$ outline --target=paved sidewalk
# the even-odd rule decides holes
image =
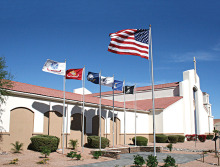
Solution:
[[[96,163],[82,165],[78,166],[73,166],[76,167],[116,167],[114,166],[122,167],[126,165],[132,165],[134,161],[134,160],[133,156],[138,154],[144,158],[146,161],[147,156],[154,153],[150,152],[137,152],[135,153],[125,154],[121,154],[119,160],[108,161]],[[158,162],[164,162],[163,159],[165,159],[167,156],[168,155],[172,156],[176,161],[177,164],[181,164],[196,160],[197,159],[201,158],[201,156],[197,154],[184,154],[166,153],[157,153],[157,158]]]

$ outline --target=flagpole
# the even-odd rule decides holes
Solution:
[[[84,126],[84,120],[85,106],[85,95],[84,97],[85,91],[84,93],[85,85],[85,67],[84,65],[83,72],[82,82],[83,92],[83,114],[82,112],[83,116],[82,131],[82,143],[81,141],[82,145],[82,152],[84,152],[84,128],[85,124]]]
[[[113,77],[113,149],[114,147],[114,85],[115,87],[114,78],[114,74]]]
[[[66,76],[66,68],[65,71],[64,79],[63,88],[64,95],[63,100],[63,129],[62,144],[62,154],[64,154],[64,140],[65,126],[65,115],[64,117],[65,113],[65,90]],[[65,66],[66,64],[66,59],[65,61]]]
[[[100,132],[99,136],[100,134],[99,148],[101,151],[101,71],[100,69],[99,78],[100,92],[100,100],[99,113],[99,134]]]
[[[124,83],[124,146],[126,143],[126,116],[125,103],[125,79],[123,85]]]
[[[136,83],[135,85],[135,147],[136,145]]]
[[[155,110],[154,95],[154,82],[153,67],[153,61],[152,46],[152,41],[151,28],[151,24],[149,27],[149,37],[150,43],[149,41],[150,47],[151,63],[151,69],[152,85],[152,101],[153,117],[153,130],[154,146],[154,156],[156,156],[156,148],[155,144],[156,140],[155,131]]]

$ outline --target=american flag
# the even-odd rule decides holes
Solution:
[[[126,30],[121,30],[115,33],[111,33],[110,35],[111,39],[110,44],[108,47],[108,51],[118,54],[133,55],[148,59],[149,57],[149,30],[147,29],[124,29]]]

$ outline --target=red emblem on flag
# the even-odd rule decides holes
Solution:
[[[71,79],[82,80],[82,78],[83,68],[79,69],[70,69],[66,71],[66,79]]]

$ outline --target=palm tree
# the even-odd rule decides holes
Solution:
[[[20,152],[22,149],[23,143],[21,143],[18,141],[16,141],[15,144],[13,143],[10,144],[14,147],[11,149],[14,153],[20,153]]]

